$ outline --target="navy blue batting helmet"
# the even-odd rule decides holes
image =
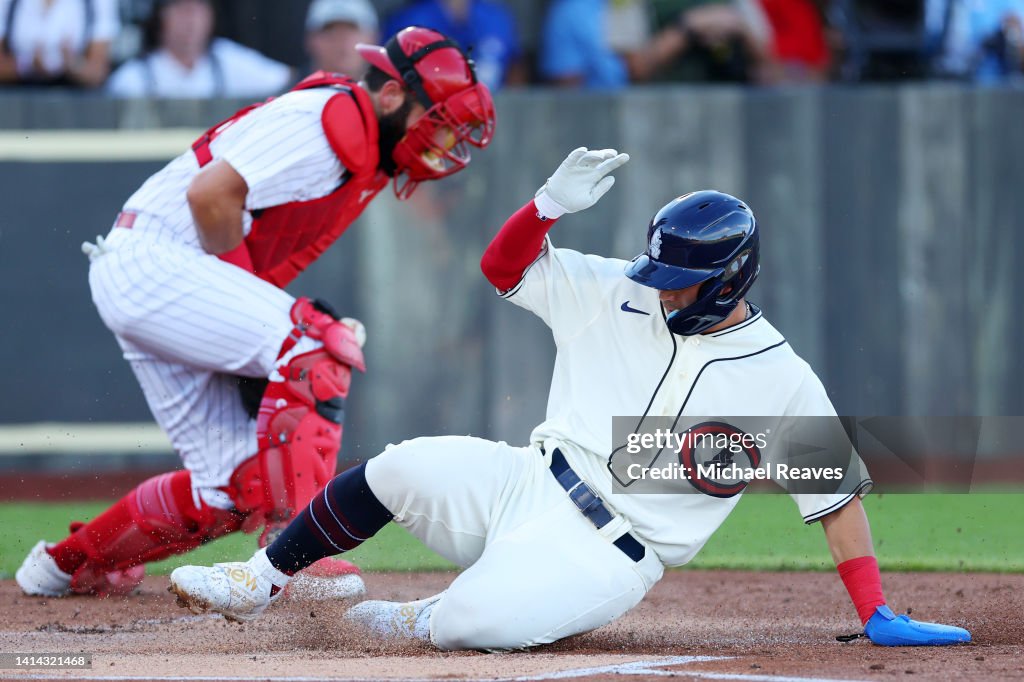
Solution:
[[[672,312],[668,318],[669,329],[674,333],[686,336],[698,334],[724,320],[735,308],[755,280],[759,271],[759,235],[754,215],[745,203],[730,195],[712,190],[704,190],[681,196],[666,205],[655,214],[648,228],[647,249],[627,266],[626,275],[637,283],[660,290],[678,290],[701,284],[696,301],[687,307]]]

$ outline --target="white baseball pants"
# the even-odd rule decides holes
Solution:
[[[367,463],[366,478],[371,489],[385,507],[395,515],[395,521],[447,559],[468,568],[458,576],[433,608],[430,624],[431,639],[440,649],[517,649],[550,642],[605,625],[635,606],[662,576],[663,565],[651,549],[639,563],[632,560],[611,543],[623,533],[606,538],[584,517],[548,470],[549,460],[535,447],[518,448],[477,438],[448,436],[416,439],[389,448]]]

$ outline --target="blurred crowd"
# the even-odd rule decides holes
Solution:
[[[1024,70],[1024,0],[375,0],[297,0],[262,4],[267,16],[259,16],[260,3],[231,0],[0,0],[0,87],[59,86],[102,89],[114,97],[259,97],[280,93],[312,70],[323,69],[361,76],[364,66],[353,48],[357,42],[382,42],[407,25],[427,26],[447,34],[470,50],[480,78],[493,89],[529,85],[575,88],[614,89],[645,82],[735,82],[761,85],[913,79],[951,79],[982,83],[1018,82]],[[271,26],[261,36],[240,28],[239,14]],[[301,13],[292,32],[281,18]]]

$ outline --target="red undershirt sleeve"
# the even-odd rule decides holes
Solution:
[[[246,243],[244,240],[238,246],[230,251],[218,254],[218,258],[226,262],[233,264],[250,273],[254,273],[254,266]]]
[[[535,261],[543,246],[545,237],[555,221],[540,216],[535,203],[531,200],[508,219],[485,250],[481,260],[481,270],[490,283],[500,291],[506,291],[518,284],[531,264]]]

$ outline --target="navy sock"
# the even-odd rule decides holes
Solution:
[[[281,533],[267,548],[267,557],[273,566],[287,575],[291,575],[323,558],[353,549],[372,536],[392,520],[393,516],[378,500],[366,483],[365,463],[337,475]]]

